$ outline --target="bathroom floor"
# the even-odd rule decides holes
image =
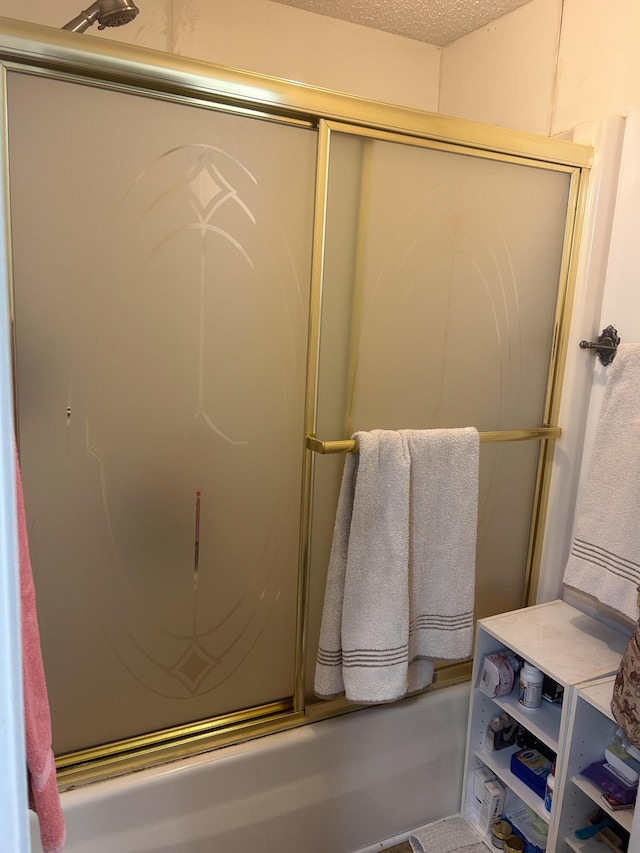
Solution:
[[[412,849],[409,841],[407,841],[388,849],[384,853],[412,853]]]

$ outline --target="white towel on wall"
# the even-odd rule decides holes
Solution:
[[[382,431],[356,433],[360,454],[347,457],[341,488],[328,573],[314,690],[323,699],[345,694],[348,699],[362,703],[393,701],[431,684],[434,658],[462,659],[471,653],[477,516],[479,437],[476,430]]]
[[[615,360],[607,368],[607,380],[600,414],[584,484],[580,486],[571,552],[565,569],[564,583],[595,598],[602,603],[618,611],[634,621],[638,619],[638,587],[640,583],[640,344],[622,344],[618,348]]]

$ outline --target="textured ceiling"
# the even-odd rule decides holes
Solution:
[[[443,46],[525,4],[531,0],[391,0],[304,0],[274,0],[283,4],[422,41],[435,45]]]

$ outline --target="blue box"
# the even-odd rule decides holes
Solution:
[[[527,748],[515,753],[511,756],[510,765],[511,772],[520,779],[541,798],[544,798],[546,784],[546,780],[551,768],[551,762],[535,749]]]

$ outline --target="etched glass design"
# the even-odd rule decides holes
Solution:
[[[30,537],[57,752],[65,752],[292,697],[294,687],[302,450],[316,133],[312,130],[86,86],[9,73],[9,107],[19,435]]]

